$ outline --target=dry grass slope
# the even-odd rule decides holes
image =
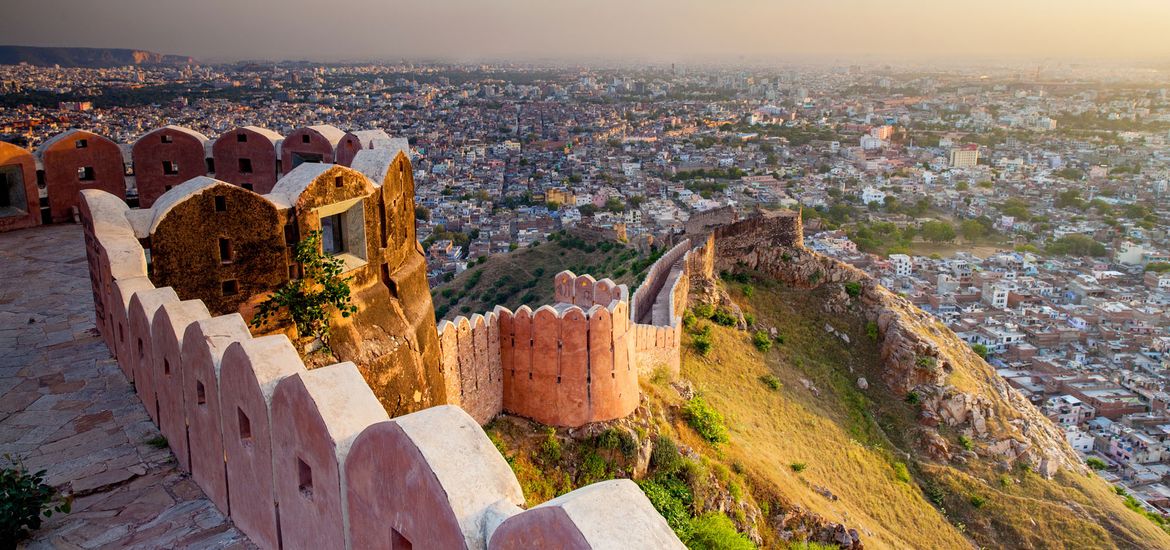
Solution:
[[[1050,481],[1023,468],[1005,473],[997,471],[990,461],[978,460],[966,465],[938,464],[921,459],[909,438],[918,411],[915,406],[890,398],[876,373],[879,361],[877,344],[867,337],[861,316],[829,316],[819,309],[830,288],[811,291],[787,289],[758,280],[749,299],[736,284],[732,294],[744,311],[754,314],[759,324],[777,328],[785,341],[763,355],[752,346],[750,334],[716,326],[712,330],[713,350],[704,358],[687,345],[683,361],[683,376],[694,381],[708,401],[727,417],[732,439],[723,451],[728,460],[743,463],[753,481],[774,487],[787,500],[859,530],[868,548],[1170,548],[1170,538],[1152,523],[1129,510],[1101,478],[1063,471]],[[758,379],[767,373],[778,377],[782,386],[774,392]],[[849,336],[850,344],[824,331],[826,323]],[[863,375],[870,382],[869,390],[857,390],[856,380]],[[969,388],[978,377],[956,372]],[[800,473],[793,472],[794,462],[806,465]],[[900,464],[906,464],[905,474],[899,475]],[[837,499],[826,497],[825,489]]]

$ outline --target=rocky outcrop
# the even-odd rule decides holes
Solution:
[[[920,406],[918,446],[933,460],[962,462],[974,457],[1011,464],[1022,461],[1041,474],[1051,477],[1061,468],[1085,469],[1058,429],[939,320],[879,284],[862,271],[840,261],[808,251],[794,234],[800,231],[799,221],[784,217],[745,220],[715,231],[716,270],[754,272],[797,288],[814,289],[824,287],[839,288],[822,307],[833,315],[860,315],[879,344],[881,364],[872,366],[867,388],[878,378],[895,397]],[[948,442],[946,434],[961,435],[969,440],[961,446],[974,448],[956,453],[954,444]],[[842,332],[828,324],[825,330],[833,335]]]

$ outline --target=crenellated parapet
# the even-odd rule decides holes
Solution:
[[[135,236],[124,202],[101,191],[87,190],[81,193],[80,209],[99,331],[175,453],[178,465],[206,492],[212,502],[261,548],[527,548],[540,539],[540,546],[576,549],[607,548],[627,542],[643,548],[684,548],[673,532],[631,480],[618,480],[579,489],[531,510],[523,510],[523,493],[509,466],[473,418],[458,407],[443,405],[391,418],[354,363],[344,362],[308,370],[286,335],[253,337],[238,312],[215,316],[200,299],[183,300],[171,287],[157,288],[146,275],[146,253]],[[595,320],[628,317],[624,301],[612,311],[594,304],[587,313],[577,306],[541,308],[526,324],[505,310],[456,324],[456,341],[474,357],[479,349],[515,349],[516,331],[547,342],[552,333],[538,323],[557,325],[556,334],[590,328]],[[487,368],[469,364],[470,393],[516,374],[486,358]],[[493,336],[490,327],[511,326],[508,339]],[[564,377],[603,376],[576,367]],[[527,363],[547,378],[554,374],[545,364]],[[593,342],[576,338],[571,346]]]
[[[332,164],[355,168],[361,152],[386,151],[391,157],[402,151],[409,158],[410,146],[404,138],[391,138],[382,130],[345,131],[329,125],[314,125],[296,129],[286,137],[257,125],[234,128],[213,139],[193,129],[175,125],[169,125],[146,132],[130,144],[119,144],[108,138],[82,129],[70,129],[47,140],[34,152],[6,143],[0,143],[0,184],[13,205],[0,209],[0,232],[46,223],[76,222],[79,213],[78,190],[100,189],[143,208],[149,208],[168,191],[194,178],[205,176],[261,194],[270,193],[280,177],[307,163]]]

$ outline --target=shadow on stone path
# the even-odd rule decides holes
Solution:
[[[77,496],[71,514],[54,516],[26,543],[28,548],[255,548],[177,467],[170,450],[147,442],[160,434],[95,330],[92,298],[80,225],[57,225],[0,234],[0,453],[20,457],[31,471],[46,469],[49,483]]]

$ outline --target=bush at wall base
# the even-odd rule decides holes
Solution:
[[[9,455],[4,456],[11,466],[0,470],[0,550],[15,548],[18,541],[23,539],[41,526],[43,519],[51,517],[53,513],[69,513],[73,497],[62,497],[54,487],[44,483],[45,470],[30,474],[24,466]]]

